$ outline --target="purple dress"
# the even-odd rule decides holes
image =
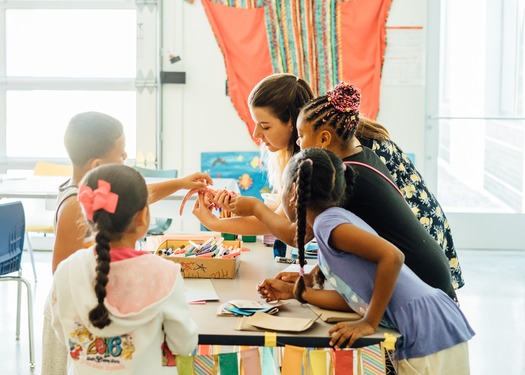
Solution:
[[[399,360],[426,356],[467,341],[475,334],[462,312],[449,296],[439,289],[433,288],[421,281],[407,266],[403,265],[399,274],[395,289],[381,322],[386,327],[395,329],[401,333],[403,337],[396,345],[395,358]],[[332,247],[328,243],[332,230],[342,224],[350,223],[370,232],[376,233],[371,227],[353,213],[341,208],[334,207],[326,210],[317,217],[314,224],[314,234],[319,246],[319,265],[327,280],[343,297],[351,308],[363,316],[368,308],[374,285],[376,264],[353,254],[342,252]]]

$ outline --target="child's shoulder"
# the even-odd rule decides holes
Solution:
[[[78,221],[81,220],[86,221],[80,204],[77,200],[75,195],[69,197],[65,199],[59,207],[57,207],[56,220],[57,226],[78,227]]]

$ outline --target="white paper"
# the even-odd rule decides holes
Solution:
[[[210,279],[194,279],[184,279],[185,291],[188,302],[199,301],[205,300],[206,301],[211,301],[220,300],[216,292]]]
[[[296,272],[298,273],[300,268],[299,264],[291,264],[282,271],[280,272]],[[308,273],[317,265],[307,264],[304,267],[305,274],[306,273]]]
[[[424,85],[424,53],[425,49],[424,40],[425,35],[422,27],[407,27],[400,26],[396,27],[387,27],[387,44],[381,76],[382,84],[390,86],[420,86]]]

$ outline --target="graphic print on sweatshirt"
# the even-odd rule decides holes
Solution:
[[[133,344],[133,336],[127,334],[119,336],[109,337],[98,337],[94,335],[81,323],[75,321],[75,330],[70,333],[69,343],[68,347],[70,355],[73,360],[89,366],[111,370],[116,370],[125,368],[124,362],[132,359],[135,348]]]

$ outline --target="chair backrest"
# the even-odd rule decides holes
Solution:
[[[144,176],[142,177],[152,177],[173,178],[177,178],[178,176],[178,170],[176,169],[160,169],[160,170],[144,168],[142,167],[134,166],[133,168],[138,171]]]
[[[35,167],[33,174],[36,176],[71,176],[73,171],[72,165],[67,165],[51,163],[42,161],[38,161]]]
[[[4,275],[9,273],[19,271],[24,243],[25,225],[25,218],[23,206],[20,201],[0,204],[0,275]]]

